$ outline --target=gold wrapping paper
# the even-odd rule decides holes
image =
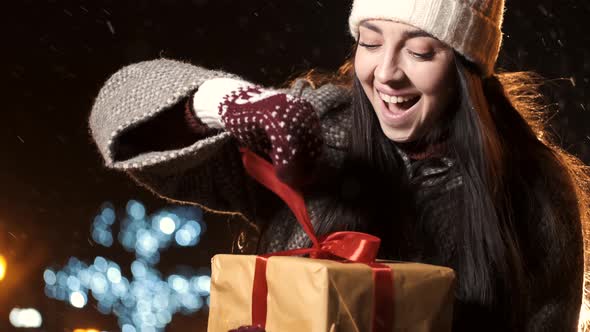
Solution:
[[[363,263],[341,263],[330,260],[275,256],[268,259],[266,276],[268,288],[266,332],[371,332],[372,322],[373,284],[372,269]],[[394,283],[394,325],[390,331],[418,332],[433,331],[442,332],[451,330],[453,302],[454,271],[448,268],[426,264],[378,261],[392,267]],[[211,294],[208,327],[208,332],[226,332],[237,327],[251,324],[252,293],[256,255],[215,255],[212,260]]]

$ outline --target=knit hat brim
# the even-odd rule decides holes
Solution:
[[[389,20],[407,24],[425,31],[448,45],[477,65],[480,69],[484,77],[492,74],[494,65],[497,59],[502,40],[501,26],[504,6],[502,1],[492,1],[484,8],[475,8],[468,1],[457,0],[357,0],[353,4],[349,21],[349,28],[354,39],[358,41],[359,33],[359,23],[371,19]],[[484,14],[500,12],[500,17],[492,19]]]

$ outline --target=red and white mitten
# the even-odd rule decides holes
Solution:
[[[306,100],[292,95],[231,79],[221,78],[207,81],[203,84],[210,83],[199,95],[199,91],[195,94],[193,106],[197,115],[206,119],[209,126],[214,125],[210,119],[214,117],[209,113],[206,117],[200,109],[200,100],[206,98],[205,93],[212,90],[219,91],[221,86],[227,87],[233,85],[231,92],[224,94],[217,108],[222,127],[229,131],[242,145],[263,156],[268,156],[271,160],[280,179],[284,182],[298,186],[308,183],[311,179],[311,175],[317,159],[320,155],[323,143],[321,132],[320,120],[312,105]],[[214,102],[208,97],[208,103]]]

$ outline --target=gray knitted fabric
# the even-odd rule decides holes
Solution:
[[[127,160],[115,160],[118,139],[122,134],[143,122],[148,121],[186,97],[207,79],[218,77],[230,77],[243,79],[233,74],[204,68],[173,60],[160,59],[133,64],[123,68],[110,77],[98,95],[90,116],[91,133],[98,146],[107,167],[126,171],[132,178],[158,195],[173,202],[195,204],[214,212],[235,214],[245,218],[236,218],[237,223],[245,222],[249,227],[239,224],[233,250],[240,253],[269,252],[310,246],[311,242],[296,221],[291,211],[275,197],[247,176],[243,169],[235,140],[225,131],[178,150],[164,151],[153,151],[135,156]],[[348,140],[347,136],[351,127],[349,111],[350,92],[329,83],[315,90],[305,80],[300,79],[289,89],[282,91],[308,100],[318,113],[322,122],[322,134],[326,143],[319,162],[336,167],[341,163]],[[319,222],[316,217],[324,204],[324,197],[306,197],[306,202],[312,223],[317,226]],[[453,165],[447,158],[443,168],[425,169],[423,175],[442,174]],[[398,150],[405,162],[410,174],[415,177],[409,159],[402,150]],[[261,224],[268,226],[264,239],[259,246]],[[448,191],[461,182],[458,179],[449,183]]]
[[[107,167],[125,171],[137,182],[165,199],[178,203],[196,204],[209,211],[243,216],[251,227],[237,231],[249,233],[238,236],[233,250],[244,253],[255,252],[258,238],[258,225],[271,221],[262,219],[271,218],[267,201],[275,199],[244,173],[237,147],[232,137],[225,131],[178,150],[162,151],[153,151],[135,156],[127,160],[115,160],[118,147],[118,138],[125,132],[144,122],[148,121],[186,97],[208,79],[219,77],[243,78],[233,74],[204,68],[173,60],[159,59],[134,64],[124,67],[109,78],[99,93],[92,110],[89,122],[92,136],[98,147]],[[282,91],[309,101],[323,120],[322,127],[325,143],[322,160],[330,164],[337,164],[342,157],[350,121],[344,112],[329,112],[350,100],[349,91],[329,84],[315,90],[304,80],[299,80],[293,87]],[[260,213],[260,205],[265,205],[264,213]],[[243,218],[235,218],[239,224]],[[154,135],[164,135],[167,133],[154,133]],[[296,225],[294,218],[290,218],[292,223]]]
[[[101,90],[92,109],[90,120],[91,132],[107,167],[127,172],[138,183],[171,202],[201,205],[205,209],[236,216],[234,253],[254,253],[258,251],[272,251],[310,246],[309,240],[297,223],[291,211],[277,197],[245,175],[235,140],[226,132],[199,140],[181,149],[140,153],[125,160],[117,160],[121,135],[160,114],[187,97],[206,80],[215,77],[241,77],[221,71],[210,70],[177,61],[161,59],[130,65],[113,74]],[[418,189],[416,198],[425,212],[417,222],[419,232],[413,235],[413,252],[403,259],[453,266],[457,252],[454,228],[458,221],[446,217],[459,204],[454,195],[462,185],[462,179],[454,170],[454,160],[445,157],[414,164],[403,151],[398,150],[405,163],[411,181]],[[547,259],[543,264],[558,272],[548,275],[531,276],[529,303],[531,310],[529,317],[523,317],[527,331],[574,331],[580,305],[581,267],[568,264],[577,261],[576,252],[564,252],[561,248],[549,246],[527,254],[536,259]],[[329,83],[315,90],[304,80],[298,80],[293,87],[282,91],[309,101],[320,116],[325,145],[320,162],[337,168],[343,160],[351,127],[350,112],[350,92]],[[461,331],[507,330],[502,317],[511,308],[482,308],[476,303],[464,303],[466,290],[459,281],[456,306],[463,313],[455,316],[455,326],[461,326]],[[326,198],[310,195],[304,198],[312,221],[316,228],[323,229],[319,217]],[[544,221],[541,214],[532,219],[535,224],[531,226],[540,242],[552,238],[539,227]],[[571,229],[571,243],[578,240],[576,230]],[[154,139],[167,134],[154,132]],[[579,216],[572,215],[571,220],[579,220]],[[560,290],[548,293],[552,289]]]

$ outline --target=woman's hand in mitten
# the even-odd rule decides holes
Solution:
[[[223,101],[220,105],[220,115],[225,128],[233,134],[241,144],[260,154],[269,156],[273,163],[278,177],[284,182],[297,186],[302,186],[310,182],[315,163],[321,152],[323,142],[319,117],[310,103],[303,99],[273,90],[267,90],[259,86],[245,86],[237,89],[225,96]]]
[[[268,90],[248,82],[236,79],[221,77],[205,81],[194,94],[188,118],[193,127],[200,132],[204,128],[208,130],[212,128],[226,129],[244,146],[261,155],[270,157],[275,167],[278,177],[284,182],[298,186],[304,185],[311,180],[311,175],[315,162],[321,151],[322,143],[320,121],[311,104],[303,99],[273,90]]]

